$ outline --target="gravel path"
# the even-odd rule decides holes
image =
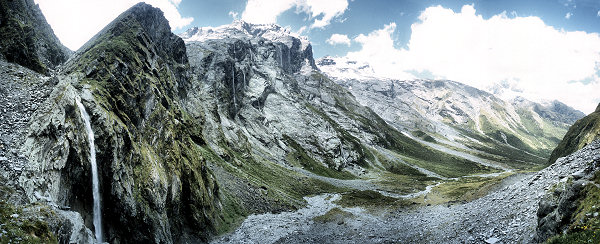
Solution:
[[[537,223],[536,214],[539,200],[554,184],[567,179],[590,162],[600,160],[600,141],[596,141],[583,149],[567,157],[559,159],[555,164],[537,173],[523,174],[516,174],[506,178],[486,196],[464,204],[426,206],[410,209],[392,209],[385,211],[368,212],[357,208],[349,209],[341,208],[353,213],[355,217],[347,218],[341,223],[321,223],[312,221],[313,217],[321,215],[336,206],[332,202],[338,196],[325,200],[331,195],[323,195],[307,198],[308,207],[295,212],[287,212],[279,214],[266,214],[250,216],[234,233],[222,237],[214,243],[487,243],[528,243],[532,241]]]

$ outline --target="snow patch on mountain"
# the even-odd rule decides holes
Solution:
[[[275,43],[280,42],[284,44],[289,48],[292,48],[294,38],[300,40],[302,50],[306,49],[310,44],[307,38],[275,24],[253,24],[240,20],[236,20],[231,24],[214,27],[194,27],[179,35],[186,43],[191,42],[204,42],[208,40],[235,38],[238,39],[249,37],[261,37],[269,40]]]
[[[388,79],[376,74],[372,67],[367,63],[354,60],[350,59],[347,57],[336,57],[326,56],[317,60],[317,64],[322,71],[331,77],[339,80],[358,79],[356,80],[375,79]]]

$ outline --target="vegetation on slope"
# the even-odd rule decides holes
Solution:
[[[578,195],[574,197],[573,202],[576,203],[576,209],[568,219],[570,219],[567,233],[550,238],[547,242],[552,244],[565,243],[600,243],[600,188],[596,185],[600,184],[600,171],[597,171],[593,179],[593,184],[587,184]]]
[[[20,0],[6,1],[4,0],[0,2],[0,53],[7,61],[17,63],[40,73],[46,73],[60,64],[66,61],[70,53],[68,49],[61,44],[44,18],[39,8],[35,4],[33,0]]]
[[[54,215],[52,211],[44,207],[39,206],[39,211],[33,214],[23,211],[24,206],[16,206],[6,201],[9,195],[14,194],[14,190],[0,184],[0,243],[59,243],[55,235],[50,228],[48,223],[43,219]],[[7,180],[0,175],[0,182],[4,182]],[[29,205],[29,207],[37,207],[33,206]]]
[[[332,192],[345,192],[345,189],[338,188],[319,180],[308,177],[263,158],[255,154],[251,154],[245,157],[229,147],[222,145],[227,151],[226,155],[218,156],[207,146],[198,147],[202,154],[218,179],[221,193],[222,215],[216,222],[216,233],[220,234],[230,231],[241,223],[245,217],[254,213],[277,212],[304,207],[303,196]]]
[[[476,156],[504,164],[516,169],[527,170],[533,169],[546,164],[546,160],[543,156],[536,155],[524,150],[494,139],[479,134],[471,131],[456,127],[454,127],[462,133],[477,141],[470,141],[462,140],[461,143],[473,149],[483,152],[484,153],[468,152],[477,154]]]
[[[377,209],[393,207],[406,206],[411,204],[411,202],[403,199],[399,199],[391,197],[385,196],[378,192],[370,190],[355,190],[342,194],[341,198],[333,202],[343,207],[361,207],[369,209]]]
[[[334,87],[339,88],[328,91],[334,94],[335,102],[335,106],[345,113],[346,115],[362,124],[360,129],[376,136],[375,143],[380,146],[393,151],[403,156],[412,163],[413,163],[444,176],[451,177],[455,177],[481,173],[487,173],[494,172],[495,169],[485,166],[479,164],[466,159],[457,157],[431,148],[416,141],[403,134],[391,126],[369,108],[360,106],[358,102],[354,101],[354,97],[348,92],[336,84]],[[313,76],[318,76],[324,80],[330,80],[320,74],[313,73]]]
[[[93,97],[84,102],[90,114],[95,132],[102,186],[103,212],[108,234],[107,239],[116,242],[123,240],[138,242],[176,242],[190,234],[192,239],[206,240],[210,234],[216,231],[216,220],[221,218],[219,188],[211,172],[206,166],[206,158],[199,146],[205,145],[201,133],[201,125],[182,108],[178,100],[185,95],[187,59],[183,41],[170,32],[170,28],[161,11],[141,2],[122,14],[85,45],[66,66],[66,71],[79,79],[79,86],[91,93]]]
[[[565,135],[563,139],[554,150],[549,158],[549,162],[552,163],[556,161],[560,157],[568,155],[582,148],[594,140],[600,138],[600,103],[595,111],[587,116],[577,121],[568,131]]]

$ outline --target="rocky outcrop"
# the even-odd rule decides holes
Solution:
[[[586,145],[590,143],[594,140],[600,138],[600,103],[596,111],[581,119],[576,122],[569,129],[562,140],[554,150],[551,155],[549,161],[553,162],[560,157],[562,157],[574,152],[582,148]]]
[[[576,162],[580,164],[578,170],[559,182],[540,200],[538,213],[538,224],[536,234],[536,241],[543,242],[554,236],[559,239],[564,238],[570,241],[589,241],[595,238],[588,232],[596,230],[600,221],[596,204],[600,201],[600,139],[600,112],[598,108],[593,113],[575,122],[558,146],[553,152],[550,160],[556,162],[553,164],[563,164],[571,162]],[[598,242],[596,237],[592,242]]]
[[[188,240],[205,240],[214,230],[214,221],[220,218],[218,185],[205,163],[205,158],[199,147],[203,145],[199,124],[188,115],[179,101],[187,96],[188,62],[183,41],[171,33],[168,22],[159,10],[141,2],[122,14],[80,49],[65,66],[63,75],[58,76],[59,83],[31,122],[29,135],[22,151],[28,152],[29,165],[20,180],[31,201],[46,201],[82,214],[86,226],[92,230],[92,200],[90,167],[86,135],[75,101],[79,96],[90,116],[96,142],[105,235],[107,242],[128,243],[150,242],[170,243]]]
[[[562,178],[560,182],[556,183],[539,202],[539,207],[537,212],[538,220],[538,224],[536,230],[536,241],[543,242],[556,235],[574,233],[596,228],[598,220],[597,208],[599,188],[600,178],[599,179],[600,165],[600,140],[596,140],[588,145],[583,149],[557,160],[555,164],[577,163],[579,166],[576,171]]]
[[[66,61],[71,53],[71,51],[62,45],[45,19],[39,7],[35,4],[33,0],[2,0],[0,3],[0,53],[7,61],[16,63],[41,73],[47,74],[50,70],[55,68]]]

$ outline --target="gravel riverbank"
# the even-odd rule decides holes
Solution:
[[[552,186],[561,181],[565,181],[571,176],[591,161],[600,160],[600,141],[596,141],[585,148],[567,157],[559,159],[556,163],[537,173],[516,174],[506,178],[485,196],[467,203],[414,207],[376,211],[367,211],[356,208],[349,209],[340,207],[343,211],[351,212],[352,216],[340,222],[315,222],[311,218],[322,215],[337,205],[332,202],[340,196],[327,194],[306,198],[309,206],[294,212],[275,214],[252,215],[233,233],[225,235],[214,241],[214,243],[383,243],[530,243],[536,232],[538,201]]]

